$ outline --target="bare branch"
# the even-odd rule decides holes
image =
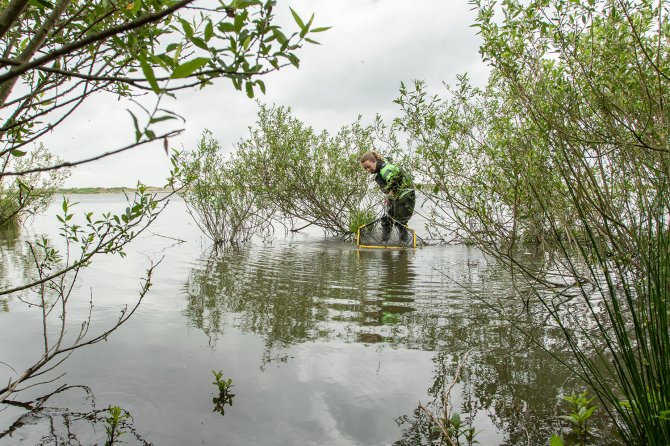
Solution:
[[[22,176],[31,173],[50,171],[79,165],[95,161],[113,155],[117,154],[142,145],[153,142],[160,139],[173,137],[183,132],[183,129],[179,129],[154,137],[154,138],[134,143],[118,149],[100,154],[94,157],[72,162],[65,162],[51,166],[31,169],[17,172],[4,172],[0,173],[0,178],[7,176]]]
[[[5,8],[0,15],[0,38],[3,38],[4,36],[21,14],[28,4],[30,0],[11,0],[9,4]]]

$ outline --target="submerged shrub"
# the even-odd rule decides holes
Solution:
[[[202,231],[217,245],[233,244],[248,241],[253,235],[266,233],[270,228],[270,220],[273,214],[273,210],[264,199],[264,197],[246,186],[249,173],[247,166],[236,159],[225,159],[220,144],[209,131],[205,131],[195,151],[179,153],[180,179],[186,186],[180,193],[187,205],[188,212]]]
[[[670,334],[668,306],[670,287],[670,192],[667,106],[670,89],[670,58],[668,2],[612,2],[608,0],[578,0],[563,2],[509,0],[498,6],[492,1],[476,0],[472,3],[479,14],[475,24],[482,38],[481,54],[492,70],[487,87],[477,90],[463,77],[447,99],[429,97],[419,82],[412,91],[403,88],[398,101],[405,113],[398,121],[419,153],[427,187],[423,189],[436,206],[433,223],[452,233],[457,231],[514,272],[523,274],[533,287],[535,300],[561,329],[574,361],[566,364],[594,392],[626,444],[670,445]],[[529,241],[543,249],[543,262],[528,267],[520,245]]]
[[[356,213],[369,212],[375,204],[369,180],[360,167],[358,160],[361,152],[372,146],[372,127],[363,127],[359,121],[344,127],[334,136],[325,131],[319,133],[291,115],[291,109],[282,107],[270,107],[260,105],[258,120],[249,137],[238,144],[236,159],[248,168],[246,178],[249,188],[261,195],[277,209],[281,216],[293,219],[295,225],[313,224],[332,234],[343,235],[351,233],[351,220]]]

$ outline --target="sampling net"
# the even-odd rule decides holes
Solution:
[[[398,222],[394,222],[391,226],[390,231],[384,229],[383,221],[383,217],[358,228],[356,238],[358,247],[363,248],[379,248],[383,249],[404,248],[416,248],[416,235],[414,230]]]

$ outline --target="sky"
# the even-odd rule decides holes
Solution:
[[[178,93],[176,100],[160,103],[164,107],[182,115],[187,122],[174,124],[186,131],[170,140],[170,146],[181,151],[194,148],[204,129],[209,129],[225,150],[232,150],[234,143],[247,136],[256,119],[258,105],[256,99],[264,103],[291,107],[294,115],[317,130],[335,131],[352,122],[361,114],[364,124],[371,123],[376,113],[389,120],[399,115],[399,107],[392,102],[397,97],[401,81],[407,84],[416,79],[424,80],[432,93],[444,92],[443,83],[455,84],[457,74],[467,73],[475,85],[484,85],[488,71],[481,61],[478,50],[480,41],[472,25],[475,14],[466,0],[330,0],[277,1],[275,23],[290,30],[297,29],[289,10],[289,5],[304,19],[315,13],[314,26],[332,26],[329,31],[314,35],[322,45],[308,44],[297,53],[301,60],[300,69],[288,68],[264,76],[266,95],[258,94],[254,100],[235,90],[229,80],[221,79],[202,90],[189,90]],[[73,161],[124,146],[134,141],[134,128],[128,111],[129,105],[111,96],[100,95],[91,99],[43,141],[50,150],[65,160]],[[160,141],[74,169],[63,187],[98,187],[133,186],[139,181],[152,186],[163,186],[171,165]]]

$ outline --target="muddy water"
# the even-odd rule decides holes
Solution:
[[[91,333],[101,332],[118,318],[122,307],[136,298],[142,273],[151,260],[163,258],[154,275],[154,286],[133,318],[104,342],[77,351],[42,381],[64,376],[15,396],[22,403],[48,395],[36,412],[18,404],[0,406],[0,445],[54,443],[56,437],[73,444],[104,444],[107,406],[120,406],[133,417],[123,420],[121,440],[128,444],[185,445],[291,445],[406,445],[429,444],[430,426],[418,403],[435,412],[442,410],[440,394],[452,381],[458,359],[470,352],[450,396],[449,407],[478,432],[476,439],[483,445],[544,444],[557,425],[557,401],[575,385],[568,373],[537,345],[542,345],[561,356],[560,335],[550,329],[532,328],[532,340],[521,334],[491,304],[515,313],[511,280],[475,250],[464,246],[434,246],[404,251],[359,250],[349,243],[324,237],[318,230],[275,238],[217,256],[189,219],[181,201],[175,199],[153,227],[130,246],[127,258],[99,257],[77,282],[68,314],[69,333],[73,333],[88,314],[91,297],[94,303]],[[41,321],[38,310],[26,306],[17,295],[0,301],[0,362],[0,379],[6,380],[39,356]],[[1,240],[3,286],[19,283],[32,273],[24,241],[41,233],[57,241],[56,205],[43,217],[37,217],[18,235],[6,234]],[[124,210],[123,195],[75,196],[80,211]],[[212,371],[220,371],[232,384],[227,399],[220,399]],[[515,320],[522,325],[529,316],[522,314]],[[421,218],[412,221],[420,234]]]

